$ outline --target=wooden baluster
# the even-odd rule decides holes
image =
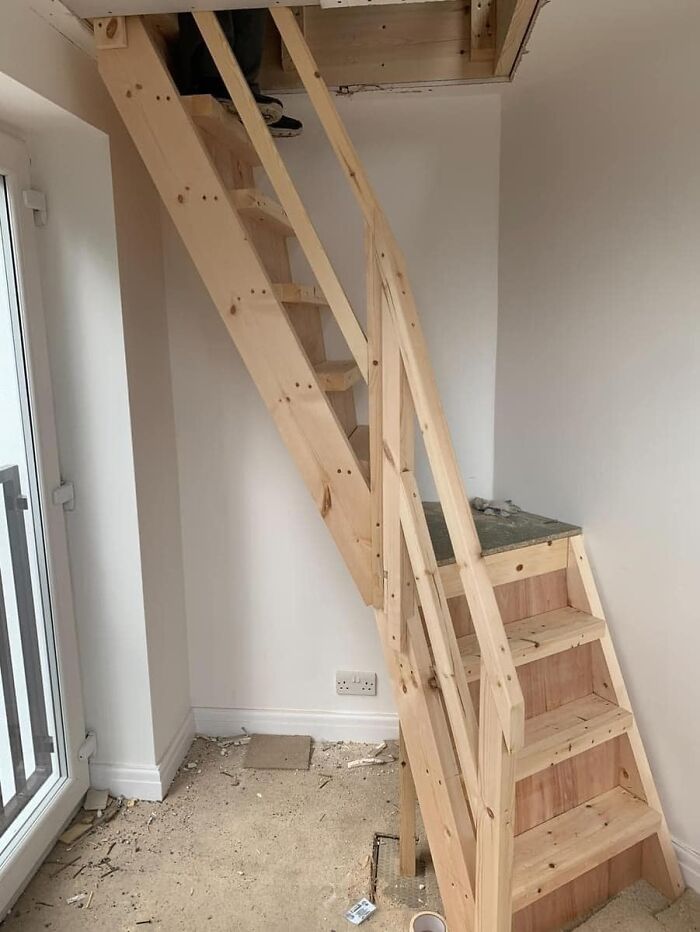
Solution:
[[[416,876],[416,792],[402,728],[399,732],[399,792],[400,817],[399,834],[399,862],[401,875],[411,877]]]
[[[365,228],[365,246],[367,305],[369,429],[370,489],[372,564],[373,604],[376,609],[384,610],[384,586],[382,520],[382,471],[383,449],[382,418],[382,356],[381,281],[376,260],[374,238],[372,228],[367,224]]]
[[[493,686],[482,662],[480,692],[479,760],[480,787],[484,805],[477,822],[476,895],[476,932],[510,932],[512,923],[512,885],[514,838],[515,780],[515,756],[506,746],[493,693]]]

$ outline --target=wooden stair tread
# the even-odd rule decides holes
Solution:
[[[245,129],[239,119],[225,109],[222,104],[210,95],[193,95],[181,97],[182,102],[196,125],[227,148],[238,158],[255,167],[261,164],[258,154],[252,145]]]
[[[340,392],[351,388],[361,377],[360,369],[352,358],[345,360],[329,360],[319,364],[315,367],[321,387],[328,392]]]
[[[321,290],[317,286],[311,285],[304,285],[293,283],[282,283],[273,285],[275,294],[280,302],[287,304],[309,304],[319,306],[327,306],[327,301]]]
[[[661,825],[661,815],[620,786],[601,795],[515,837],[513,889],[513,912],[520,910],[655,833]]]
[[[287,237],[294,235],[294,231],[283,208],[274,200],[256,189],[233,189],[230,194],[235,207],[239,212],[260,222],[281,235]]]
[[[581,645],[599,639],[605,632],[605,621],[573,608],[567,607],[523,619],[506,625],[506,633],[515,665],[519,666]],[[481,657],[476,635],[469,635],[457,639],[468,682],[479,680]]]
[[[614,738],[630,730],[634,720],[632,713],[595,694],[592,694],[565,704],[556,709],[528,719],[525,723],[525,746],[518,754],[516,766],[516,778],[520,780]]]

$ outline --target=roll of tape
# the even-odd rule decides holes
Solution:
[[[445,920],[435,912],[425,911],[417,914],[412,918],[410,926],[410,932],[447,932],[447,928]]]

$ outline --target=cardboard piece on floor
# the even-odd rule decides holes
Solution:
[[[311,738],[307,736],[253,735],[247,748],[243,767],[249,769],[266,769],[309,770],[311,747]]]
[[[109,799],[109,794],[107,790],[101,790],[90,788],[88,791],[83,808],[87,811],[96,811],[100,810],[104,811],[107,807]]]

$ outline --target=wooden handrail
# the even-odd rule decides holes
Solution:
[[[503,624],[484,562],[470,507],[461,478],[406,269],[405,261],[390,229],[370,182],[291,10],[273,6],[271,13],[330,142],[347,177],[373,235],[382,284],[394,325],[426,449],[443,509],[465,593],[489,678],[494,690],[494,701],[507,746],[512,751],[519,749],[524,742],[524,700],[510,652]]]
[[[293,228],[311,268],[337,321],[366,383],[368,379],[367,340],[324,249],[287,169],[272,138],[215,13],[194,11],[193,15],[245,128],[260,158],[262,165],[270,180]]]

